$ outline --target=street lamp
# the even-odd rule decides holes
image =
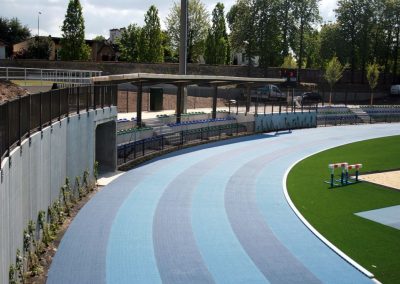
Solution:
[[[187,40],[188,18],[188,0],[181,0],[180,22],[180,37],[179,58],[179,74],[184,75],[186,75],[187,69]]]
[[[38,15],[38,39],[39,37],[39,29],[40,17],[41,13],[39,10]]]
[[[249,48],[249,41],[245,40],[244,42],[243,40],[243,45],[244,43],[246,47],[245,50],[247,51],[248,61],[248,75],[250,78],[251,71],[250,73],[251,69],[251,56]]]
[[[188,0],[181,0],[180,23],[180,35],[179,58],[179,75],[187,75],[187,41],[188,19]],[[177,122],[180,123],[181,119],[181,112],[186,113],[186,86],[180,83],[178,87],[177,106]]]

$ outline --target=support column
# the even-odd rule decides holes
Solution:
[[[142,125],[142,90],[143,90],[142,86],[142,82],[139,82],[137,86],[137,100],[136,105],[137,119],[137,123],[136,123],[138,127],[141,127]]]
[[[215,84],[213,87],[213,92],[212,109],[212,118],[214,119],[216,118],[217,104],[218,88],[217,84],[216,86]]]
[[[180,35],[179,58],[179,75],[187,75],[187,65],[188,49],[187,45],[188,33],[188,0],[181,0],[180,23]],[[180,98],[179,102],[180,106],[179,108],[179,119],[177,115],[177,121],[180,120],[180,114],[187,113],[187,89],[185,85],[183,85],[182,90],[178,90]],[[178,101],[177,104],[178,106]]]
[[[251,87],[250,85],[246,85],[246,112],[247,114],[250,110],[251,100]]]
[[[188,18],[188,0],[181,0],[180,22],[180,36],[179,57],[179,74],[182,75],[186,75],[187,69],[187,40]]]
[[[178,87],[177,95],[176,106],[176,123],[180,123],[181,122],[181,118],[183,103],[182,101],[184,97],[184,90],[185,88],[183,84],[179,84]]]

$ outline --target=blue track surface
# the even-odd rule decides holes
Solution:
[[[126,173],[99,192],[79,213],[64,236],[49,272],[48,283],[305,283],[371,283],[369,279],[341,258],[323,243],[302,223],[289,206],[283,193],[282,182],[286,170],[296,161],[308,155],[330,147],[371,138],[400,134],[400,124],[384,124],[301,130],[274,136],[266,134],[203,146],[170,154]]]

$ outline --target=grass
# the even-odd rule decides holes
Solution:
[[[11,82],[17,85],[22,86],[52,86],[53,82],[52,81],[48,81],[32,80],[11,80]]]
[[[364,167],[361,173],[394,169],[400,169],[400,136],[388,137],[363,141],[342,146],[316,154],[298,163],[291,171],[288,176],[287,185],[290,197],[300,212],[319,232],[340,249],[368,270],[373,273],[378,280],[384,283],[400,283],[400,230],[395,229],[354,215],[354,213],[397,205],[400,205],[400,191],[395,190],[364,182],[332,189],[324,181],[330,178],[328,164],[337,162],[362,163]]]

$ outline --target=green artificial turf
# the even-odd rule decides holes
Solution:
[[[52,86],[53,82],[51,81],[32,80],[11,80],[11,82],[17,85],[22,86]]]
[[[354,215],[354,213],[387,207],[396,205],[400,205],[400,191],[364,182],[337,188],[330,189],[330,185],[323,182],[330,179],[330,173],[328,167],[328,163],[346,162],[350,164],[363,163],[362,173],[395,169],[400,169],[400,136],[388,137],[363,141],[342,146],[325,151],[312,156],[300,162],[290,171],[287,181],[287,186],[290,197],[303,216],[323,235],[336,246],[368,270],[373,273],[378,280],[384,283],[400,283],[400,230],[377,223]],[[337,176],[340,170],[336,170]]]

